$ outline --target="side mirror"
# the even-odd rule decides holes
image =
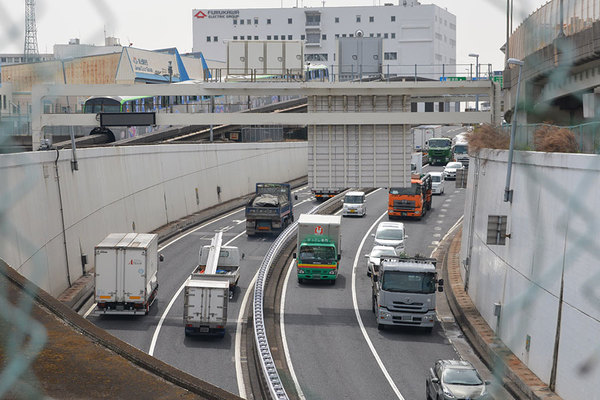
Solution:
[[[371,236],[374,237],[375,237],[375,233],[372,233]]]
[[[245,253],[242,253],[241,258],[244,259],[245,257]]]
[[[337,259],[339,262],[341,259],[341,254],[338,254]]]
[[[294,199],[297,200],[298,200],[298,196],[296,195],[294,195]]]
[[[164,261],[164,257],[163,254],[160,254],[159,257],[159,261],[162,262]]]
[[[486,386],[489,385],[491,385],[491,381],[487,380],[484,382]]]
[[[294,252],[292,256],[295,260],[297,258],[297,254]]]
[[[435,377],[431,379],[431,382],[437,384],[439,383],[439,379],[436,377]]]
[[[364,256],[365,258],[369,258],[371,256],[369,254],[365,254]]]
[[[372,278],[374,282],[378,282],[378,275],[374,274],[372,274]]]

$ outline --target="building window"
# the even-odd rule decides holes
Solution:
[[[396,17],[395,16],[391,16],[391,22],[395,22],[396,21]]]
[[[254,36],[254,40],[259,40],[259,36]]]
[[[354,34],[349,34],[349,37],[354,37]]]
[[[328,61],[328,54],[326,53],[321,53],[319,54],[306,54],[304,55],[305,61]]]
[[[245,36],[240,36],[240,40],[245,40]]]
[[[309,43],[317,44],[320,43],[320,34],[318,33],[308,33],[306,37],[307,37],[306,42]]]
[[[452,39],[450,39],[450,42],[449,40],[451,47],[455,47],[456,45],[456,41]]]
[[[270,25],[271,23],[271,19],[267,19],[267,24]]]
[[[439,33],[435,33],[435,37],[436,39],[441,41],[442,39],[442,35]]]
[[[232,21],[233,23],[233,25],[237,25],[238,21],[238,20],[234,18]]]
[[[381,33],[377,33],[377,37],[381,37]]]
[[[301,36],[301,40],[305,40],[305,36],[303,33]]]
[[[319,26],[320,24],[320,14],[307,14],[306,17],[306,25],[309,26]]]
[[[388,33],[384,33],[384,39],[387,39],[388,37]]]
[[[207,42],[210,42],[211,41],[211,37],[209,36],[207,36],[206,39]]]
[[[369,37],[370,35],[370,37],[374,37],[374,33],[370,33]]]
[[[488,217],[487,238],[486,243],[492,245],[505,245],[506,239],[507,216],[494,216],[490,215]]]
[[[250,25],[251,25],[251,19],[247,19],[247,24]]]
[[[456,30],[456,25],[452,23],[450,23],[450,29],[452,30]]]
[[[335,34],[335,37],[336,39],[340,37],[340,35],[339,34]]]
[[[322,34],[322,40],[327,40],[327,35],[326,34]]]
[[[362,16],[358,15],[356,17],[356,22],[359,23],[361,22],[361,17]]]
[[[435,54],[435,60],[441,62],[443,58],[442,59],[442,55],[438,54]]]
[[[292,40],[293,38],[293,36],[292,35],[288,35],[288,40]]]
[[[339,17],[335,17],[334,21],[336,22],[334,23],[339,23]]]
[[[384,55],[384,59],[387,60],[397,60],[397,52],[385,52]]]
[[[274,40],[279,40],[279,36],[278,35],[274,35]]]
[[[218,36],[214,36],[213,38],[213,42],[218,42]]]
[[[292,24],[293,22],[292,23],[292,18],[288,18],[288,24]]]
[[[240,19],[240,25],[244,25],[245,24],[245,20],[244,19]]]
[[[267,35],[267,40],[272,40],[272,36],[271,35]]]
[[[259,20],[256,16],[254,19],[254,24],[257,25],[258,25],[259,21]]]
[[[347,35],[346,34],[342,34],[342,37],[346,37]]]
[[[233,40],[238,40],[238,36],[233,36]]]
[[[394,39],[396,38],[396,34],[395,33],[391,33],[391,38]]]
[[[369,22],[374,22],[374,17],[372,16],[369,17]]]

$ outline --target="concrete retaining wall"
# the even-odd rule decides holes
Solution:
[[[504,343],[539,377],[565,399],[600,398],[591,392],[600,379],[600,290],[597,283],[600,279],[600,246],[596,230],[600,221],[600,155],[554,154],[531,152],[515,152],[512,175],[513,203],[503,202],[508,152],[486,150],[470,162],[461,254],[461,275],[469,282],[468,293],[481,314]],[[489,215],[508,217],[506,245],[486,244]],[[494,316],[494,303],[501,303],[501,316]],[[468,256],[471,260],[469,269],[464,263]]]
[[[79,170],[71,171],[71,150],[23,153],[0,155],[0,257],[24,276],[54,296],[58,295],[93,265],[93,248],[110,232],[149,232],[187,215],[253,192],[255,183],[263,181],[279,182],[292,180],[307,174],[307,146],[305,142],[288,143],[240,144],[168,145],[83,149],[77,151]],[[88,264],[83,266],[82,255],[87,255]]]

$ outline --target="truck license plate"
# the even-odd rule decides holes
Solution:
[[[402,212],[401,215],[402,216],[406,216],[406,212]]]
[[[208,333],[209,331],[209,327],[200,327],[200,332],[203,333]]]

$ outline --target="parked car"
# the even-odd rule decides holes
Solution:
[[[463,168],[463,164],[459,162],[454,161],[447,163],[447,164],[444,169],[444,174],[446,179],[456,179],[456,171]]]
[[[443,194],[445,190],[445,180],[444,173],[442,172],[429,172],[432,178],[432,194]]]
[[[398,255],[399,254],[405,251],[405,241],[407,237],[405,234],[404,223],[398,222],[380,222],[375,233],[371,235],[374,236],[374,245],[387,246],[393,247]]]
[[[394,247],[388,246],[381,246],[377,245],[372,248],[370,253],[364,255],[367,259],[367,276],[371,276],[371,275],[374,270],[376,273],[379,268],[382,256],[396,256],[397,254]]]
[[[491,399],[486,388],[491,382],[482,380],[478,372],[470,362],[461,360],[437,360],[433,368],[430,368],[429,374],[426,380],[426,396],[428,400],[457,399],[486,400]]]
[[[361,191],[351,191],[346,194],[343,201],[342,216],[362,216],[366,215],[367,208],[365,200],[365,193]]]

